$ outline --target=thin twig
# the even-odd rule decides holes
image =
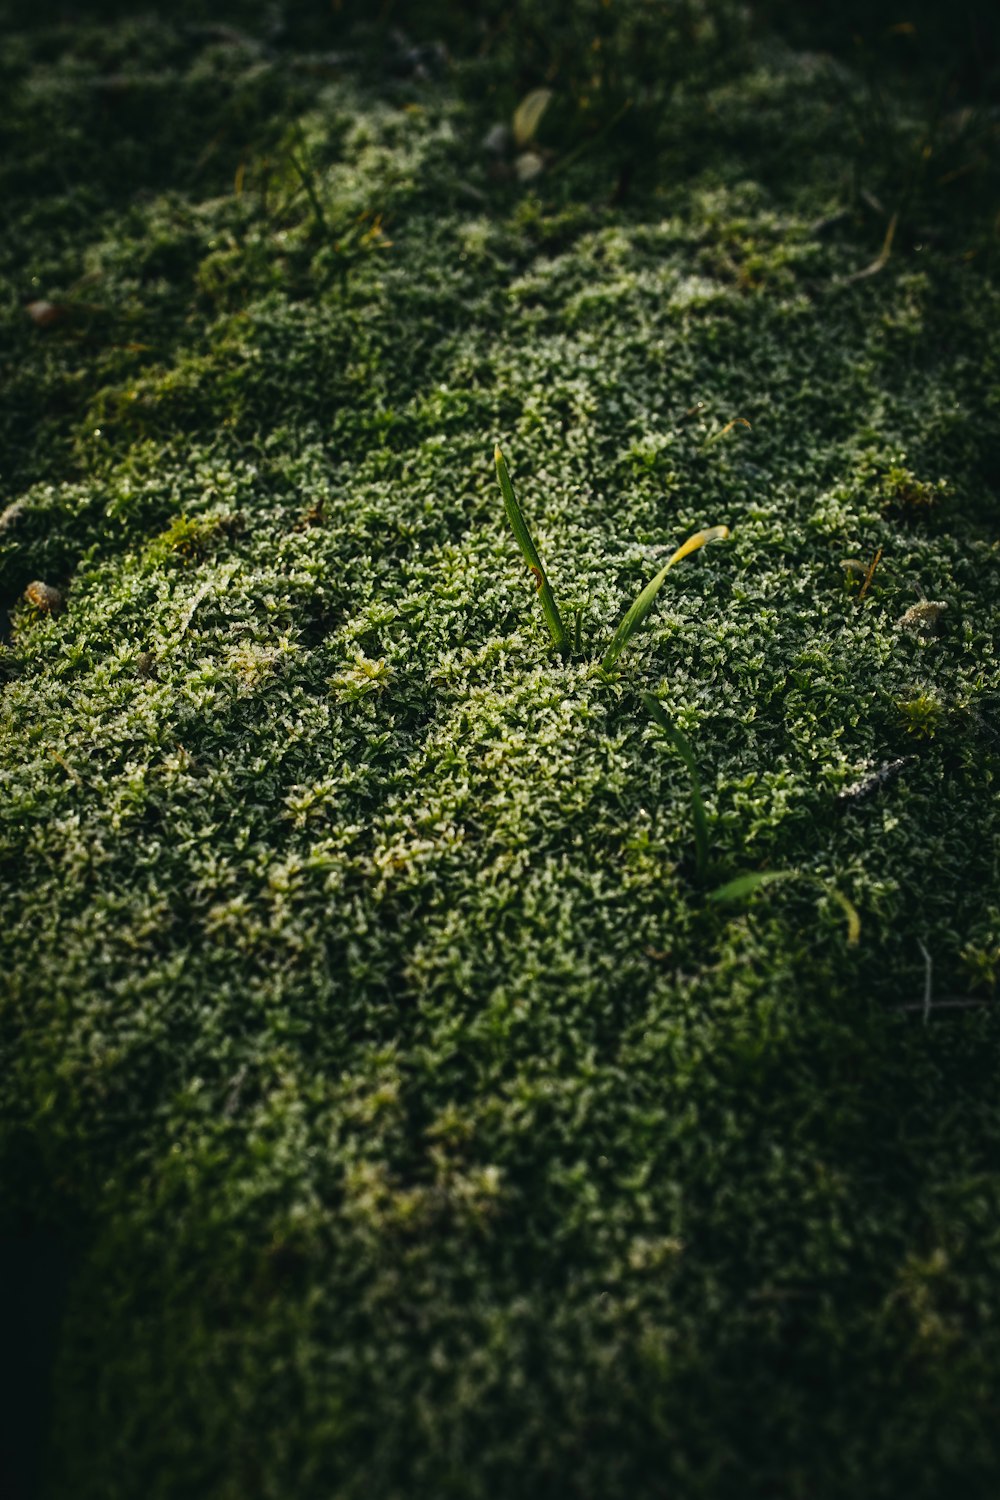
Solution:
[[[865,596],[872,582],[875,572],[883,554],[883,548],[880,546],[877,550],[870,565],[866,576],[858,595],[859,604]]]
[[[992,1007],[997,1004],[994,1000],[987,998],[969,998],[950,998],[934,1001],[932,1007],[934,1011],[945,1009]],[[926,999],[920,1001],[900,1003],[885,1007],[889,1010],[905,1012],[919,1012],[924,1013],[926,1009]]]
[[[722,429],[707,439],[705,446],[708,446],[724,437],[738,425],[742,425],[749,430],[752,430],[750,422],[746,419],[742,417],[736,417],[728,422]]]
[[[930,953],[922,941],[918,938],[917,942],[925,961],[925,985],[923,1005],[923,1017],[925,1026],[929,1019],[932,1006],[933,974],[933,963]]]
[[[841,284],[849,285],[870,277],[880,272],[885,266],[890,258],[894,239],[898,225],[899,215],[898,211],[891,216],[882,247],[876,259],[864,268],[842,279]]]

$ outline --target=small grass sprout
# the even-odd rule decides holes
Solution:
[[[554,595],[543,568],[537,549],[516,498],[509,474],[501,449],[497,443],[494,454],[497,474],[509,523],[522,554],[535,580],[542,607],[554,646],[561,651],[565,651],[567,643],[567,633],[562,621]]]
[[[708,866],[709,832],[709,822],[702,795],[699,772],[691,744],[673,722],[660,703],[651,693],[644,693],[643,698],[648,711],[686,767],[690,777],[690,793],[695,835],[696,874],[699,881],[703,880]]]
[[[669,570],[679,562],[712,541],[726,539],[731,535],[726,525],[716,525],[695,533],[679,548],[674,552],[660,571],[643,589],[619,625],[601,663],[602,671],[610,672],[622,651],[649,613]]]
[[[569,639],[536,546],[517,500],[500,446],[496,443],[494,454],[497,475],[509,524],[524,558],[534,578],[553,644],[565,655],[569,645]],[[601,671],[610,672],[625,646],[648,615],[669,570],[677,563],[710,542],[728,538],[731,533],[726,525],[717,525],[696,532],[674,552],[660,571],[643,589],[619,625],[601,662]],[[578,618],[576,633],[577,650],[580,642],[580,622]]]
[[[759,888],[788,879],[804,879],[817,886],[840,907],[844,914],[847,926],[847,946],[855,947],[860,938],[861,926],[860,917],[853,903],[839,890],[821,877],[792,869],[747,872],[735,877],[709,894],[707,898],[710,903],[718,905],[737,904],[745,901]]]

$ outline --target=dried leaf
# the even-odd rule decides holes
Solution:
[[[553,90],[543,87],[532,90],[519,104],[513,116],[512,125],[515,142],[518,147],[523,149],[534,139],[539,125],[553,96]]]

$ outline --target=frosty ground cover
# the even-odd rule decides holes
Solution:
[[[67,23],[13,9],[0,67],[5,95],[0,561],[0,1017],[4,1251],[14,1266],[53,1256],[52,1282],[24,1272],[52,1353],[34,1351],[11,1402],[30,1431],[48,1425],[44,1493],[86,1500],[355,1496],[939,1495],[948,1480],[985,1494],[1000,1461],[993,1413],[1000,1349],[996,978],[1000,969],[996,814],[1000,309],[996,274],[997,118],[966,71],[935,101],[906,32],[882,44],[878,74],[737,8],[637,4],[493,7],[481,27],[456,6],[416,6],[406,38],[293,9],[282,33],[249,12]],[[492,461],[498,439],[574,643],[552,652],[533,581],[507,528]],[[687,535],[718,523],[732,534],[679,564],[611,673],[597,666],[625,609]],[[708,870],[698,873],[688,769],[643,703],[651,692],[693,749],[709,826]],[[530,143],[495,130],[539,86],[554,92]],[[744,873],[778,874],[724,902],[711,894]],[[13,1446],[17,1483],[36,1462]]]

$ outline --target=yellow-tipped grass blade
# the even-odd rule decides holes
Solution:
[[[697,532],[675,551],[661,570],[643,589],[620,624],[601,663],[602,669],[606,672],[611,670],[625,646],[649,613],[668,572],[674,565],[712,541],[726,539],[731,535],[726,525],[718,525]]]

